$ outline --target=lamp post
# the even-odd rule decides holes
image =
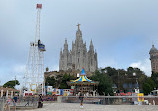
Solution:
[[[120,87],[119,76],[119,69],[118,72],[118,90],[120,94]]]
[[[138,78],[136,77],[136,73],[134,71],[133,75],[136,79],[137,88],[136,86],[135,91],[135,93],[139,93],[139,89]]]
[[[16,75],[15,77],[15,82],[14,91],[14,95],[15,97],[15,92],[16,80]]]

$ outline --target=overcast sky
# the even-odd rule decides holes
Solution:
[[[111,67],[127,69],[129,66],[138,67],[146,73],[146,75],[150,76],[151,72],[149,56],[149,51],[153,42],[158,49],[158,0],[0,0],[0,49],[1,47],[0,56],[0,75],[1,85],[10,80],[14,79],[16,74],[18,79],[20,79],[23,77],[25,71],[25,67],[28,56],[29,48],[29,43],[35,39],[36,12],[37,14],[36,5],[38,3],[43,3],[43,8],[41,12],[41,38],[42,42],[46,45],[45,60],[45,67],[49,67],[50,70],[58,70],[59,62],[59,58],[60,48],[63,48],[64,43],[66,38],[67,38],[70,50],[72,47],[72,39],[74,42],[78,23],[81,24],[80,28],[82,32],[83,36],[83,40],[87,42],[87,48],[89,49],[90,40],[93,40],[94,47],[97,51],[98,55],[98,66],[101,67],[111,66]]]

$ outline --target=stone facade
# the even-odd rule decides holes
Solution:
[[[82,33],[79,26],[81,25],[79,23],[78,25],[77,24],[78,28],[78,29],[76,33],[76,37],[75,44],[72,40],[72,50],[69,51],[68,47],[67,40],[65,40],[64,49],[62,50],[61,48],[60,54],[59,67],[59,71],[60,71],[77,70],[81,71],[84,66],[85,71],[94,72],[98,67],[97,56],[96,49],[94,53],[94,47],[92,41],[93,40],[91,40],[89,48],[89,51],[87,51],[86,45],[86,41],[84,44],[82,38]]]
[[[158,51],[154,46],[153,44],[152,47],[150,50],[149,55],[150,53],[151,66],[153,72],[158,72]]]

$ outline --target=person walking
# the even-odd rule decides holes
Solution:
[[[5,106],[6,110],[5,108],[6,111],[10,111],[11,98],[9,96],[6,103],[6,108]]]
[[[18,97],[14,96],[13,101],[13,105],[14,111],[16,111],[16,106],[17,98]]]
[[[38,108],[42,108],[43,106],[43,102],[42,95],[39,95]]]
[[[80,102],[80,108],[83,108],[83,101],[84,95],[82,91],[81,92],[79,96]]]
[[[26,102],[25,106],[28,105],[29,106],[30,99],[28,95],[26,98],[27,104]]]

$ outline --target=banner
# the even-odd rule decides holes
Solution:
[[[52,86],[47,86],[47,92],[53,92],[53,90]]]
[[[140,102],[144,101],[144,96],[143,98],[144,94],[143,93],[139,93],[137,94],[138,98],[138,102]]]
[[[56,89],[56,95],[60,95],[60,89]]]
[[[60,89],[60,95],[63,95],[64,91],[63,93],[63,89]]]
[[[53,90],[52,95],[56,95],[56,88],[51,89]]]

